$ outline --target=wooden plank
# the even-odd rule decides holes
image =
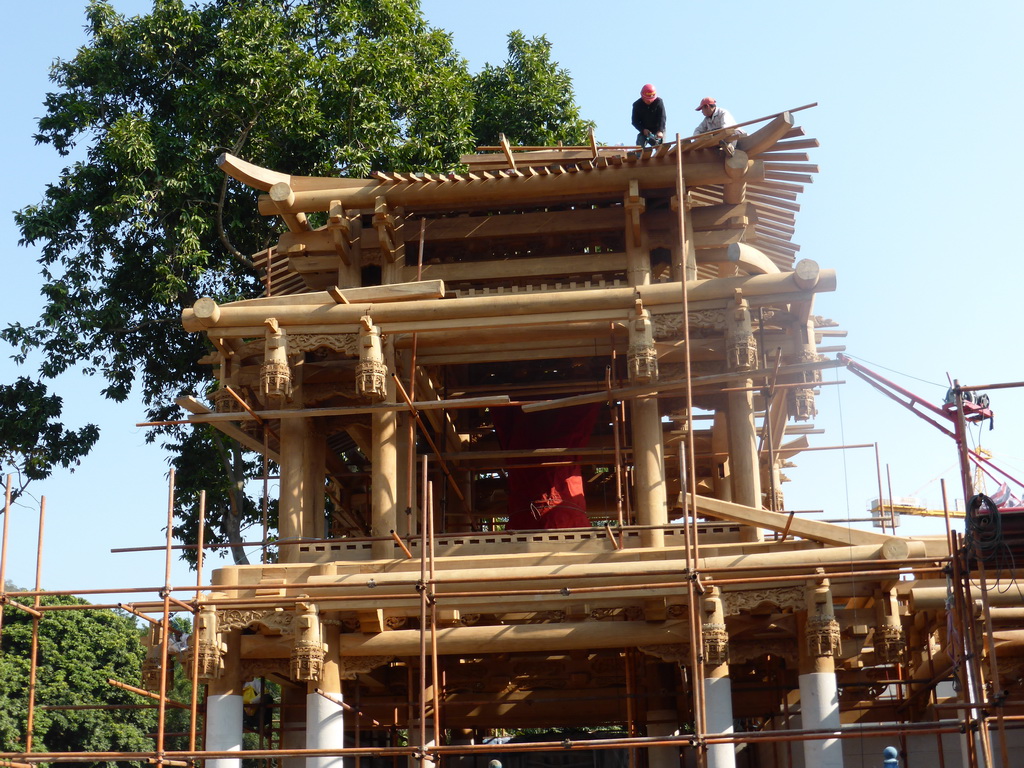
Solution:
[[[815,165],[800,163],[785,163],[765,160],[764,165],[766,171],[780,171],[804,173],[819,173],[819,167]]]
[[[626,258],[624,253],[595,254],[541,257],[446,264],[424,264],[422,271],[422,277],[453,282],[516,278],[527,279],[532,277],[577,274],[592,275],[604,272],[624,272],[626,268]],[[417,266],[411,265],[404,268],[404,275],[410,278],[416,274]]]
[[[800,246],[783,239],[766,235],[760,235],[758,239],[758,244],[762,246],[769,246],[789,252],[796,252],[800,250]]]
[[[750,201],[754,202],[759,211],[763,208],[771,209],[772,208],[794,212],[799,212],[801,208],[799,204],[790,202],[767,194],[761,194],[755,189],[752,190],[748,189],[747,197]]]
[[[380,403],[369,405],[292,409],[282,409],[254,411],[257,416],[266,421],[294,418],[320,418],[334,416],[360,415],[398,410],[406,410],[409,406],[404,403]],[[229,425],[233,422],[248,421],[254,420],[253,415],[243,411],[217,414],[192,397],[181,397],[174,402],[195,415],[188,420],[193,423],[210,423],[220,428],[221,424]],[[483,397],[467,398],[456,398],[444,400],[415,401],[413,405],[419,412],[434,409],[470,409],[496,407],[510,404],[511,400],[504,394]],[[253,440],[258,446],[255,450],[262,450],[262,443]]]
[[[750,185],[765,190],[771,190],[773,194],[778,193],[787,193],[792,195],[794,200],[797,194],[805,192],[803,185],[784,183],[786,182],[776,181],[763,180]]]
[[[758,509],[699,495],[696,500],[697,512],[721,519],[775,531],[781,533],[786,530],[792,535],[834,546],[853,546],[877,544],[884,545],[894,538],[889,535],[859,530],[846,526],[821,522],[781,513]]]
[[[765,154],[770,154],[776,152],[789,151],[799,149],[810,149],[820,147],[820,142],[816,139],[802,139],[793,141],[781,141],[775,144],[771,149],[766,151]]]
[[[811,175],[777,171],[765,171],[765,179],[769,179],[775,181],[782,181],[799,182],[805,184],[813,183],[813,178]]]
[[[785,152],[777,152],[773,149],[763,154],[766,168],[770,165],[774,165],[778,161],[785,161],[806,162],[810,160],[808,153],[793,152],[789,153]]]
[[[794,201],[798,198],[798,193],[782,189],[777,189],[764,182],[760,182],[756,185],[748,185],[748,189],[747,196],[749,197],[751,193],[759,194],[766,198],[775,200]]]
[[[504,134],[505,133],[499,133],[499,140],[508,164],[508,167],[515,171],[516,168],[516,163],[514,158],[508,141]]]
[[[795,227],[782,224],[768,219],[764,219],[757,222],[754,227],[755,232],[765,231],[767,234],[775,236],[783,236],[787,239],[791,237],[795,234]]]

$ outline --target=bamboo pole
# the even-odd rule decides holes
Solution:
[[[11,503],[13,475],[9,473],[6,478],[5,489],[5,498],[2,533],[2,541],[0,541],[0,640],[2,636],[4,610],[8,602],[6,590],[6,575],[7,549],[9,525],[12,507]]]
[[[193,751],[196,747],[196,732],[198,721],[199,657],[198,637],[196,633],[193,619],[193,650],[190,668],[191,690],[189,710],[190,714],[189,749]],[[202,598],[202,579],[204,560],[204,549],[206,506],[206,489],[200,491],[198,517],[197,558],[197,576],[195,596],[196,605]]]
[[[35,700],[39,637],[39,625],[41,616],[34,616],[32,620],[32,636],[30,656],[30,666],[29,687],[27,701],[26,751],[31,753],[33,739]],[[41,591],[41,577],[42,555],[46,502],[46,496],[42,496],[40,504],[36,559],[35,588],[37,592]],[[33,600],[33,606],[38,612],[41,604],[41,596],[37,593]]]
[[[157,725],[156,754],[158,759],[163,760],[167,690],[167,673],[169,658],[171,583],[173,528],[175,489],[175,471],[173,467],[169,470],[168,489],[164,587],[162,591],[163,601],[163,611],[161,627],[160,672],[159,695],[157,713]]]
[[[113,687],[128,691],[137,695],[157,701],[161,700],[160,694],[149,691],[145,689],[127,684],[112,678],[108,678],[107,683]],[[188,705],[170,699],[166,699],[166,703],[173,707],[183,709],[188,709]]]
[[[428,464],[428,456],[423,456],[421,462],[422,469],[421,488],[422,509],[421,516],[421,529],[424,539],[421,545],[420,560],[420,576],[419,597],[420,601],[419,624],[416,634],[419,649],[418,692],[419,715],[418,732],[419,754],[425,756],[427,753],[426,719],[427,715],[427,689],[426,674],[428,633],[427,629],[428,613],[427,561],[428,555],[426,541],[429,535],[429,521],[432,512],[427,506],[429,499],[427,486]]]

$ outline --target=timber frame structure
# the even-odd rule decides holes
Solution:
[[[165,705],[169,615],[180,609],[195,614],[195,633],[181,663],[205,686],[205,748],[169,752],[160,733],[151,761],[176,765],[202,758],[216,768],[240,766],[244,682],[261,677],[281,685],[273,740],[251,756],[322,768],[353,759],[434,763],[552,748],[542,743],[500,747],[482,740],[498,731],[534,728],[613,728],[623,737],[561,742],[559,751],[626,749],[630,766],[870,766],[888,743],[898,744],[907,766],[1006,765],[1021,711],[1020,607],[1003,573],[987,583],[983,563],[965,555],[960,537],[909,538],[812,520],[785,507],[783,470],[808,444],[822,370],[841,364],[824,341],[844,334],[814,310],[815,296],[836,289],[835,272],[795,256],[795,200],[816,169],[805,152],[818,144],[795,125],[794,110],[763,119],[745,136],[728,129],[639,151],[634,147],[484,148],[454,174],[378,173],[371,179],[295,177],[226,155],[217,161],[227,175],[260,191],[259,209],[287,226],[276,245],[255,258],[267,277],[264,297],[227,304],[201,298],[182,318],[186,330],[207,334],[219,387],[207,403],[181,399],[193,422],[214,425],[279,467],[278,536],[263,535],[264,563],[218,568],[194,598],[135,603],[132,612],[164,615],[154,626],[148,685]],[[513,509],[523,471],[569,470],[573,501],[546,495],[524,509]],[[511,443],[499,425],[511,419],[528,437]],[[537,525],[506,528],[505,521],[526,513]],[[7,754],[1,757],[28,765],[42,758]],[[564,436],[585,422],[583,439]]]

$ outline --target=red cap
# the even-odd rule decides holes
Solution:
[[[706,106],[716,106],[716,100],[711,97],[704,97],[701,101],[699,106],[694,111],[699,111]]]
[[[653,84],[647,83],[642,86],[641,91],[641,95],[645,95],[647,93],[656,94],[656,89]]]

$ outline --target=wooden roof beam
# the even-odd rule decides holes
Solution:
[[[479,185],[455,184],[442,186],[429,183],[408,184],[362,179],[290,177],[295,196],[287,207],[289,212],[328,211],[332,201],[340,201],[347,209],[374,208],[377,198],[386,195],[389,204],[419,210],[450,210],[454,208],[535,204],[539,201],[582,200],[592,202],[618,199],[626,182],[622,174],[638,179],[641,190],[670,188],[675,184],[676,165],[667,161],[654,161],[621,168],[613,166],[595,172],[582,174],[564,173],[553,176],[493,178],[489,183]],[[727,174],[721,158],[711,156],[684,165],[687,186],[727,183],[734,178]],[[745,181],[756,181],[763,178],[764,170],[762,161],[752,161],[742,173]],[[258,209],[267,216],[280,214],[278,204],[261,195]]]
[[[752,156],[757,156],[780,141],[794,126],[794,120],[791,113],[784,112],[756,131],[747,136],[741,137],[737,142],[737,149],[741,150]]]
[[[518,294],[452,299],[439,302],[432,298],[424,300],[380,302],[362,296],[391,295],[399,286],[391,285],[345,290],[351,304],[339,305],[325,293],[319,294],[320,305],[275,306],[272,313],[282,326],[356,325],[367,312],[372,312],[375,322],[392,324],[489,318],[514,320],[513,315],[546,315],[553,320],[566,317],[566,313],[596,311],[601,312],[632,311],[638,292],[645,307],[678,303],[679,284],[674,282],[621,288],[602,288],[564,292],[554,307],[549,294]],[[781,274],[688,281],[685,286],[691,302],[728,300],[738,288],[754,304],[759,296],[835,290],[835,271],[820,269],[814,261],[803,260],[801,270]],[[268,309],[255,300],[219,305],[211,298],[204,297],[182,312],[183,327],[189,331],[231,327],[260,327],[268,315]],[[412,290],[422,289],[422,284],[412,284]]]
[[[272,186],[269,192],[269,196],[276,210],[291,231],[308,231],[312,229],[304,212],[293,212],[291,208],[295,201],[295,195],[289,184],[285,182],[278,182]]]
[[[762,251],[749,244],[735,241],[724,248],[709,249],[713,252],[701,248],[697,253],[698,263],[720,263],[725,262],[735,264],[748,274],[766,274],[777,273],[781,271],[777,265]]]

